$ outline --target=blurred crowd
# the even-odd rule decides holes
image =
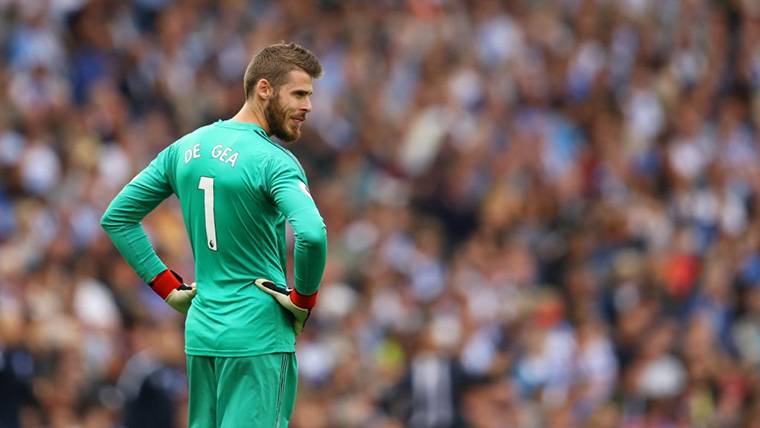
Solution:
[[[300,384],[292,428],[603,427],[759,427],[760,419],[760,3],[752,0],[347,0],[221,0],[0,0],[0,427],[185,427],[186,385],[182,318],[151,292],[128,267],[99,228],[98,219],[115,193],[165,146],[200,125],[231,117],[243,102],[242,75],[249,58],[262,46],[283,40],[299,42],[319,55],[326,73],[315,85],[314,107],[301,140],[289,147],[303,163],[329,232],[329,259],[317,309],[298,345]],[[193,264],[177,202],[171,198],[145,219],[145,227],[164,261],[191,281]]]

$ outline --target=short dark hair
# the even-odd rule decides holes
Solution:
[[[261,79],[265,79],[276,89],[285,82],[286,76],[290,71],[298,69],[302,70],[315,79],[322,75],[322,67],[316,56],[309,50],[295,43],[287,43],[283,42],[265,47],[253,57],[246,68],[244,79],[244,90],[246,101],[250,97],[254,90],[256,83]]]

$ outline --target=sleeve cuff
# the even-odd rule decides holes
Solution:
[[[310,295],[306,295],[300,294],[297,290],[293,289],[290,294],[290,299],[293,304],[301,308],[306,309],[311,309],[315,306],[317,301],[318,291]]]
[[[153,291],[165,300],[169,294],[183,284],[182,278],[175,272],[167,269],[157,275],[149,284]]]

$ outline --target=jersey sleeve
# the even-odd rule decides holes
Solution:
[[[166,265],[161,261],[149,240],[140,222],[150,212],[161,202],[173,193],[172,186],[167,173],[171,169],[172,145],[164,150],[144,169],[127,184],[113,199],[103,215],[100,224],[109,236],[114,245],[133,269],[146,283],[151,281],[161,272],[167,269]]]
[[[281,162],[270,162],[270,167],[267,173],[269,193],[277,208],[282,212],[293,229],[295,237],[294,260],[294,285],[299,294],[310,295],[317,291],[324,272],[327,255],[327,240],[326,227],[316,205],[309,192],[305,177],[294,161],[289,160]]]

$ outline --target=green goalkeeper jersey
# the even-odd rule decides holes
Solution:
[[[197,292],[186,318],[186,352],[190,355],[226,356],[250,356],[276,352],[293,352],[295,341],[291,316],[271,297],[252,284],[256,278],[266,278],[282,285],[286,285],[286,257],[285,220],[290,224],[295,236],[294,263],[294,286],[302,294],[311,294],[317,291],[326,263],[326,227],[308,190],[305,172],[291,153],[271,140],[259,125],[226,120],[203,127],[183,137],[165,149],[116,196],[104,214],[101,223],[122,255],[144,281],[148,282],[167,268],[157,255],[140,224],[140,220],[173,192],[180,202],[195,261],[195,276]]]

